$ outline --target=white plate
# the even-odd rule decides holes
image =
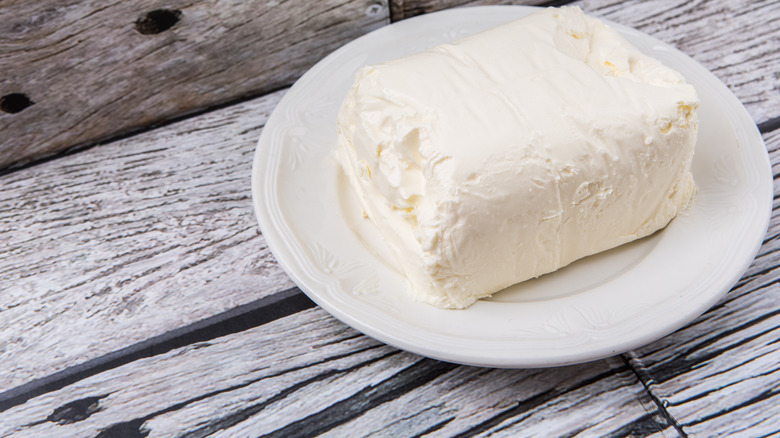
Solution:
[[[333,156],[337,110],[359,67],[407,55],[525,16],[537,8],[517,6],[491,6],[446,11],[422,16],[387,26],[351,42],[324,59],[303,76],[282,99],[266,125],[255,155],[252,186],[256,213],[265,238],[282,267],[308,296],[337,318],[364,333],[389,344],[425,356],[458,363],[496,367],[542,367],[584,362],[624,352],[667,335],[703,313],[730,289],[751,263],[766,233],[772,204],[772,180],[766,148],[755,125],[736,97],[713,75],[687,56],[668,45],[628,27],[613,25],[634,45],[685,75],[700,94],[700,137],[692,167],[698,190],[690,207],[666,228],[650,237],[577,262],[554,273],[509,288],[462,311],[438,309],[409,299],[405,278],[387,262],[386,248],[361,213]]]

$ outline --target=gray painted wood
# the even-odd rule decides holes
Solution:
[[[185,436],[315,436],[414,436],[428,431],[431,436],[454,436],[460,433],[502,436],[577,436],[638,435],[678,436],[621,358],[562,368],[531,370],[496,370],[452,365],[401,352],[353,331],[316,307],[243,332],[167,352],[91,376],[65,388],[38,397],[4,412],[0,436],[15,437],[61,436],[90,437],[100,432],[121,431],[127,436],[135,436],[141,430],[154,437]]]
[[[17,2],[5,2],[0,11],[0,96],[18,93],[25,94],[34,104],[17,113],[0,112],[0,168],[48,156],[73,146],[87,144],[240,98],[265,93],[289,85],[314,63],[339,46],[389,22],[389,13],[385,2],[370,0],[330,0],[313,2],[297,0],[283,2],[210,0],[195,2],[185,0],[67,1],[26,0]],[[178,22],[167,30],[152,35],[139,32],[137,22],[161,7],[177,15]]]
[[[288,288],[294,286],[272,257],[256,223],[250,193],[250,171],[255,145],[269,113],[283,95],[282,91],[142,134],[1,176],[0,181],[0,306],[0,362],[3,367],[0,392]]]
[[[768,234],[756,259],[737,286],[711,310],[690,325],[659,341],[631,353],[632,365],[648,384],[649,390],[667,409],[688,436],[733,436],[756,437],[780,433],[780,347],[780,262],[777,251],[780,246],[780,210],[777,199]],[[771,157],[776,179],[780,172],[780,129],[764,135]]]
[[[471,0],[390,0],[390,7],[391,21],[394,22],[420,15],[451,8],[465,6],[490,5],[508,5],[512,4],[519,5],[542,5],[549,2],[549,0],[479,0],[475,1]]]
[[[179,425],[226,435],[278,421],[277,429],[304,426],[319,418],[346,418],[338,406],[370,406],[330,431],[335,434],[372,426],[378,435],[422,423],[444,437],[462,431],[515,435],[525,430],[553,436],[581,430],[581,436],[628,435],[676,436],[675,423],[689,436],[724,434],[751,436],[776,431],[778,372],[777,292],[780,213],[775,211],[767,241],[745,277],[720,305],[683,330],[626,356],[630,369],[613,360],[555,370],[508,371],[453,367],[393,350],[357,334],[316,310],[302,312],[274,323],[217,340],[191,345],[105,371],[32,399],[3,413],[2,427],[18,436],[92,435],[125,420],[130,431],[144,424],[164,437],[174,435]],[[0,246],[0,291],[0,364],[11,364],[0,383],[9,388],[95,358],[290,287],[255,227],[248,190],[251,155],[265,119],[283,91],[18,171],[0,177]],[[733,2],[698,2],[694,11],[679,2],[624,2],[628,12],[606,2],[582,2],[584,9],[636,27],[669,41],[714,70],[738,95],[759,124],[776,120],[777,95],[767,91],[776,63],[774,27],[768,27],[769,37],[751,42],[751,33],[776,14],[776,5],[759,1],[745,7],[737,18],[725,20]],[[707,43],[707,25],[734,36],[715,45]],[[778,131],[765,135],[778,170]],[[635,372],[649,393],[632,376]],[[666,405],[666,418],[657,406]],[[653,12],[672,8],[653,18]]]
[[[411,436],[419,430],[436,430],[428,436],[436,437],[469,436],[523,437],[558,436],[643,436],[655,433],[665,436],[678,436],[677,432],[648,396],[634,374],[618,356],[605,360],[571,367],[536,370],[507,370],[460,367],[424,386],[420,386],[329,432],[326,437],[349,436],[351,431],[365,431],[367,436]]]

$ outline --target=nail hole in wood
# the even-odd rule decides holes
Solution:
[[[156,34],[166,31],[175,25],[181,19],[181,12],[177,10],[159,9],[148,12],[137,20],[135,25],[138,32],[145,35]]]
[[[18,113],[30,106],[34,104],[27,95],[20,93],[12,93],[0,97],[0,110],[6,113],[13,114]]]

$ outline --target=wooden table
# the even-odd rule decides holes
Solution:
[[[271,111],[297,77],[332,50],[364,33],[408,17],[449,7],[490,2],[455,0],[349,0],[262,2],[169,0],[95,1],[0,0],[0,331],[0,437],[281,436],[746,436],[780,436],[780,239],[780,221],[775,213],[757,258],[736,286],[711,310],[681,330],[643,348],[593,363],[549,369],[511,370],[468,367],[428,359],[386,346],[349,328],[313,304],[285,275],[268,249],[253,214],[249,179],[255,144]],[[522,3],[575,4],[591,14],[633,27],[674,45],[710,69],[736,94],[758,125],[775,166],[780,165],[780,7],[777,1],[650,1],[584,0]]]

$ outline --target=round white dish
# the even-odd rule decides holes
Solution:
[[[683,74],[696,88],[700,96],[700,134],[692,169],[698,190],[690,206],[665,229],[645,239],[579,261],[554,273],[516,285],[464,310],[444,310],[411,300],[403,275],[390,263],[387,249],[358,205],[334,156],[337,111],[359,67],[407,55],[484,30],[534,12],[538,8],[519,6],[492,6],[450,10],[417,17],[387,26],[349,43],[314,66],[284,96],[267,123],[256,150],[252,179],[253,199],[261,230],[281,266],[307,295],[335,317],[358,330],[388,344],[429,357],[469,365],[514,368],[556,366],[594,360],[636,348],[673,332],[709,309],[735,284],[754,258],[767,229],[772,203],[772,177],[766,148],[756,126],[735,96],[709,71],[676,49],[636,30],[613,24],[631,43]]]

